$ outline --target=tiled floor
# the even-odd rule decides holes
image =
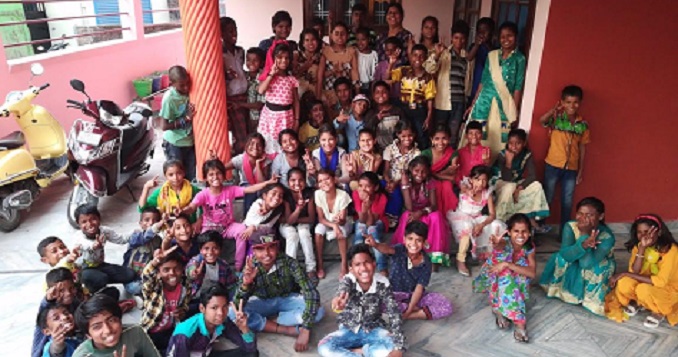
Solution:
[[[406,322],[405,328],[409,349],[407,356],[639,356],[645,354],[657,356],[678,356],[678,334],[676,328],[670,328],[664,323],[656,331],[642,327],[643,314],[624,324],[619,324],[591,315],[580,307],[567,305],[559,301],[546,299],[538,287],[532,287],[528,311],[528,324],[531,340],[530,344],[518,344],[513,341],[512,333],[497,330],[485,297],[471,292],[471,279],[462,277],[452,269],[443,269],[433,276],[429,290],[443,293],[452,300],[456,312],[446,320],[431,322]],[[3,351],[2,355],[26,356],[29,352],[37,307],[43,293],[41,288],[46,268],[40,261],[35,249],[38,241],[48,235],[57,235],[70,244],[76,231],[68,225],[65,215],[67,202],[71,187],[68,180],[62,179],[47,189],[17,230],[9,234],[0,233],[0,332],[0,341]],[[116,196],[102,200],[100,207],[106,224],[122,232],[129,232],[135,228],[138,217],[134,203],[127,192],[121,192]],[[298,355],[293,351],[293,338],[262,333],[259,337],[259,346],[263,356],[274,357]],[[327,279],[321,282],[319,288],[326,311],[331,311],[329,304],[337,286],[338,265],[330,262]],[[312,335],[312,344],[337,327],[334,313],[329,312],[322,322],[317,325]],[[549,237],[538,249],[538,263],[541,270],[550,252],[557,250],[557,241]],[[108,243],[106,252],[108,261],[120,262],[125,248]],[[160,157],[157,157],[149,174],[135,182],[134,189],[138,193],[145,179],[152,177],[160,171]],[[618,249],[617,258],[620,267],[626,267],[628,254]],[[619,248],[628,236],[618,234],[617,240]],[[314,347],[304,355],[317,355]]]

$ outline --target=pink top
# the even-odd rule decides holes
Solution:
[[[282,105],[289,105],[294,103],[294,94],[299,85],[298,79],[290,75],[284,76],[278,75],[270,83],[265,93],[265,98],[267,102]]]
[[[371,212],[378,215],[378,219],[384,223],[384,228],[386,232],[388,228],[388,221],[385,212],[386,207],[387,203],[387,197],[383,194],[377,194],[376,200],[372,204],[371,208]],[[362,212],[362,202],[359,195],[358,190],[352,191],[352,196],[356,212]],[[355,218],[358,219],[358,214],[356,213]]]
[[[489,158],[489,147],[483,146],[482,145],[476,148],[473,153],[471,151],[468,145],[456,151],[455,155],[459,157],[458,161],[459,165],[457,173],[456,182],[458,186],[464,177],[469,177],[471,171],[475,166],[480,165],[485,165],[483,158],[483,153],[486,152]]]
[[[204,189],[195,196],[192,203],[202,208],[203,226],[203,231],[211,229],[218,229],[225,228],[234,222],[233,205],[234,200],[244,196],[244,188],[239,186],[228,186],[223,188],[219,195],[212,195],[208,189]]]
[[[431,191],[435,191],[435,180],[429,179],[425,184],[421,186],[419,190],[415,191],[414,184],[409,189],[413,207],[413,211],[421,210],[431,205],[430,197],[429,196]]]

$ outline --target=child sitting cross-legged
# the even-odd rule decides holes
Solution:
[[[143,328],[137,325],[124,329],[122,325],[122,311],[115,300],[108,296],[101,294],[96,294],[91,298],[80,305],[75,312],[75,322],[78,329],[87,335],[88,339],[78,346],[72,357],[94,357],[129,356],[160,357],[160,353],[156,349],[148,335],[144,332]]]
[[[183,272],[184,265],[180,255],[174,251],[179,247],[175,246],[166,251],[158,249],[154,251],[153,258],[144,269],[142,274],[144,307],[141,322],[141,326],[146,330],[157,349],[163,353],[166,349],[175,326],[181,320],[182,320],[188,311],[189,300],[191,299],[191,291],[185,278]]]
[[[45,335],[51,338],[46,344],[40,356],[47,357],[71,357],[76,349],[82,342],[82,336],[76,335],[76,331],[73,314],[67,306],[62,305],[55,303],[50,303],[40,312],[37,318],[37,324],[42,330]]]
[[[217,286],[211,286],[200,298],[200,313],[177,325],[171,339],[167,352],[167,357],[207,356],[212,357],[249,357],[258,356],[255,334],[247,327],[247,317],[242,311],[242,303],[238,308],[231,301],[230,305],[235,313],[234,321],[228,318],[229,308],[229,295],[227,291]],[[228,340],[227,350],[213,351],[215,342],[222,336]]]
[[[374,255],[370,247],[363,243],[352,246],[349,252],[349,258],[351,266],[351,272],[345,275],[341,281],[337,294],[332,301],[332,309],[338,314],[339,330],[324,337],[318,344],[318,353],[322,356],[359,356],[351,351],[360,348],[363,356],[382,356],[397,357],[402,356],[405,344],[405,338],[402,328],[402,317],[389,280],[380,274],[375,274],[376,264]],[[389,321],[388,326],[382,319],[382,308],[385,308]]]
[[[275,231],[278,221],[284,212],[284,198],[285,188],[281,183],[273,182],[265,186],[261,191],[261,197],[255,201],[247,212],[245,219],[243,222],[246,228],[242,235],[242,239],[247,239],[256,232],[263,232],[267,234]]]
[[[174,246],[178,246],[176,251],[181,256],[182,264],[187,265],[191,258],[199,254],[201,252],[198,244],[193,237],[193,228],[187,215],[182,213],[174,219],[174,221],[170,223],[170,227],[167,231],[163,239],[161,248],[164,252]]]
[[[139,278],[125,285],[126,291],[133,295],[141,295],[142,286],[141,279],[141,274],[144,268],[152,258],[155,250],[160,248],[162,241],[159,233],[167,223],[162,218],[160,211],[155,207],[145,207],[142,211],[139,223],[141,229],[133,232],[129,237],[128,248],[123,257],[123,266],[128,267],[134,271]]]
[[[380,252],[390,256],[391,267],[389,273],[389,279],[392,285],[395,298],[404,319],[438,320],[444,318],[452,314],[453,310],[451,302],[440,293],[425,292],[425,288],[429,285],[432,269],[432,264],[428,255],[424,251],[428,234],[428,228],[426,224],[420,221],[414,221],[406,224],[404,244],[394,246],[384,243],[379,243],[371,236],[365,237],[365,243]]]
[[[372,172],[364,172],[360,177],[358,181],[358,188],[352,192],[352,198],[356,212],[353,244],[363,243],[365,235],[369,235],[377,243],[382,242],[384,238],[383,236],[388,228],[388,221],[385,215],[385,209],[387,202],[386,193],[380,185],[379,179],[376,173]],[[378,249],[375,253],[378,272],[386,276],[388,275],[388,262]]]
[[[230,162],[225,164],[225,170],[237,169],[239,173],[239,180],[240,186],[244,189],[248,186],[253,186],[265,182],[270,175],[271,164],[272,162],[265,152],[266,142],[261,133],[253,133],[248,135],[244,147],[244,153],[233,157]],[[242,195],[244,199],[243,206],[244,213],[248,211],[252,204],[257,198],[257,191],[261,189],[260,185],[254,190],[249,190]]]
[[[530,219],[524,214],[515,214],[507,220],[508,232],[497,231],[491,236],[492,252],[482,267],[480,273],[473,283],[474,292],[487,293],[497,327],[504,330],[514,323],[514,339],[519,342],[528,343],[528,337],[526,327],[526,307],[525,302],[529,297],[529,291],[530,281],[536,277],[536,265],[535,250],[531,238],[531,226]]]
[[[359,179],[360,175],[366,172],[370,172],[377,173],[382,162],[382,155],[377,151],[375,133],[370,129],[364,128],[359,130],[358,139],[358,143],[359,149],[353,151],[344,157],[342,161],[342,171],[346,172],[351,180],[349,184],[351,191],[358,191]]]
[[[200,248],[200,254],[192,258],[186,266],[185,272],[191,287],[191,294],[190,315],[197,313],[201,296],[212,286],[219,286],[229,291],[229,296],[232,296],[234,291],[237,280],[233,271],[226,261],[220,258],[222,243],[223,241],[218,231],[207,231],[197,236],[196,240]]]
[[[215,231],[225,238],[236,240],[235,266],[239,271],[244,263],[246,252],[246,240],[240,238],[246,227],[242,224],[235,221],[234,206],[235,199],[249,195],[254,195],[269,183],[274,181],[270,180],[247,186],[223,186],[226,172],[226,167],[218,158],[214,157],[203,164],[203,175],[208,187],[196,195],[193,200],[182,212],[190,214],[201,208],[203,213],[202,222],[202,232]]]

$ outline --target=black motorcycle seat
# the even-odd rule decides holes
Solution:
[[[146,132],[147,119],[140,115],[141,114],[133,113],[129,115],[128,120],[126,124],[119,127],[122,131],[122,141],[123,145],[122,150],[123,157],[142,139]]]
[[[16,131],[1,138],[0,139],[0,148],[5,150],[9,150],[19,148],[25,144],[25,139],[23,133],[20,131]]]

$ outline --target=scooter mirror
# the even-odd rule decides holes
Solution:
[[[44,72],[44,67],[39,63],[33,63],[30,68],[31,74],[34,76],[39,76],[43,74]]]
[[[83,82],[77,79],[72,79],[70,82],[71,87],[75,90],[80,92],[85,93],[85,86]]]

